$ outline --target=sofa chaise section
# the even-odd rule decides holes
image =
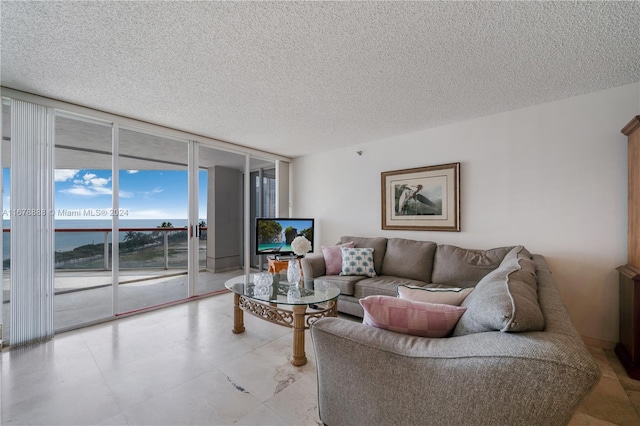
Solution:
[[[327,425],[528,425],[532,424],[563,425],[569,421],[576,407],[597,383],[601,373],[571,322],[542,256],[533,255],[540,308],[544,316],[544,330],[515,333],[492,331],[445,338],[428,338],[405,335],[338,318],[328,318],[317,321],[311,330],[317,363],[320,419]]]

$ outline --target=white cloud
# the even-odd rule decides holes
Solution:
[[[81,186],[75,186],[70,188],[61,190],[60,192],[81,196],[92,196],[99,195],[93,191],[89,188]]]
[[[135,174],[139,172],[139,170],[127,170],[127,173],[130,174]]]
[[[112,188],[100,186],[92,186],[76,185],[72,187],[58,191],[60,192],[73,195],[87,197],[92,197],[104,195],[108,196],[112,196]],[[133,198],[134,194],[130,192],[126,191],[120,191],[118,195],[122,198]]]
[[[101,178],[96,178],[98,177],[91,179],[90,182],[93,186],[100,187],[102,187],[108,184],[110,180],[111,179]]]
[[[69,188],[61,189],[60,192],[78,196],[91,197],[102,195],[112,196],[112,189],[106,185],[110,184],[111,178],[102,178],[93,173],[87,173],[82,176],[82,179],[73,179],[73,185]]]
[[[142,191],[138,192],[138,194],[144,197],[149,198],[149,196],[153,196],[152,195],[161,193],[165,190],[163,188],[159,187],[155,187],[155,188],[149,191]]]
[[[64,182],[68,181],[72,179],[78,174],[79,170],[71,169],[56,169],[55,172],[55,182]]]
[[[107,188],[100,186],[95,186],[88,188],[90,189],[94,192],[99,195],[110,195],[112,194],[112,190],[111,188]]]

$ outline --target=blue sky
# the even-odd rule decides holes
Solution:
[[[311,220],[303,222],[304,226],[304,228],[300,228],[301,223],[299,220],[295,221],[291,221],[284,219],[282,220],[278,220],[278,222],[282,227],[283,230],[290,226],[295,227],[293,228],[298,228],[298,231],[305,229],[311,225]]]
[[[126,212],[121,218],[126,219],[186,219],[188,202],[187,171],[121,170],[119,174],[120,198],[119,196],[120,209]],[[83,169],[79,170],[59,169],[55,175],[55,209],[58,214],[61,210],[75,211],[111,209],[112,181],[112,170],[99,170]],[[206,218],[207,172],[202,169],[199,173],[199,218]],[[3,169],[4,189],[3,210],[9,209],[10,178],[8,169]],[[100,217],[80,215],[69,218],[76,219],[96,219]],[[57,219],[64,218],[57,214]],[[6,214],[3,219],[8,219]]]

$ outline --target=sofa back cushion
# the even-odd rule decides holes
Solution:
[[[544,330],[545,320],[538,302],[535,265],[528,251],[523,246],[517,246],[507,255],[499,267],[483,278],[460,306],[468,308],[466,312],[457,324],[453,334],[457,336],[481,332],[498,330],[504,332],[539,331]]]
[[[354,243],[354,247],[359,248],[373,248],[374,267],[376,274],[380,274],[382,270],[382,266],[387,244],[387,238],[381,237],[368,238],[347,236],[343,236],[340,240],[340,244],[348,243],[352,241]]]
[[[468,287],[475,286],[485,276],[499,266],[506,255],[513,247],[503,247],[486,250],[480,250],[466,249],[450,245],[438,245],[434,258],[433,272],[430,282],[458,287]]]
[[[399,238],[389,238],[387,244],[386,253],[382,265],[381,275],[393,276],[421,281],[426,283],[430,283],[434,256],[437,246],[435,243],[427,241],[417,241]]]

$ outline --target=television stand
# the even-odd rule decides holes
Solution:
[[[297,259],[297,256],[293,255],[275,255],[275,260],[282,261],[286,261],[290,260]]]
[[[275,257],[277,258],[268,258],[268,272],[273,274],[277,274],[281,271],[286,271],[288,267],[288,259],[281,258]],[[302,271],[302,267],[300,263],[301,276],[303,275]],[[290,259],[296,259],[294,256]]]

